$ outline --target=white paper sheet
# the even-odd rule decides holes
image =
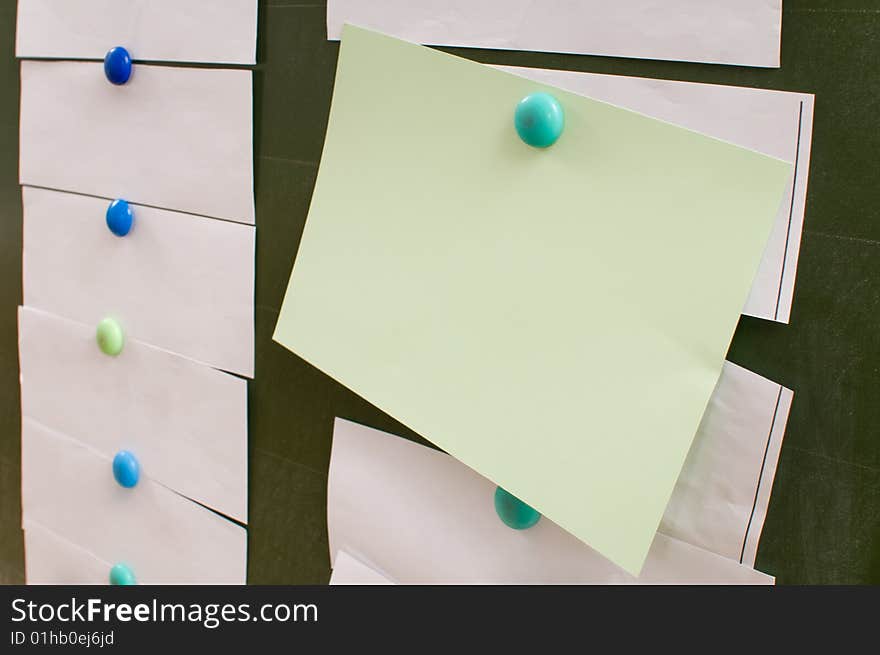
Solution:
[[[792,186],[780,210],[743,313],[751,316],[788,323],[792,304],[806,200],[812,135],[814,95],[751,88],[563,71],[509,67],[498,67],[511,73],[629,109],[669,122],[793,163],[795,168]]]
[[[69,321],[25,306],[19,309],[19,348],[22,413],[53,429],[78,440],[111,459],[120,450],[132,451],[140,461],[141,473],[183,495],[242,522],[247,522],[248,461],[247,444],[247,382],[130,338],[118,357],[107,357],[96,347],[94,326]]]
[[[100,196],[246,223],[254,223],[252,144],[252,73],[248,70],[217,70],[161,66],[135,65],[131,80],[121,87],[107,82],[100,62],[22,61],[21,66],[20,183]]]
[[[792,392],[728,362],[706,415],[640,577],[635,579],[544,517],[534,528],[519,532],[505,527],[495,515],[493,502],[494,484],[445,454],[344,420],[336,420],[328,486],[328,522],[331,558],[343,550],[381,576],[399,583],[625,583],[772,583],[772,578],[751,569],[764,517]],[[348,579],[345,567],[334,582]],[[767,490],[766,497],[755,493],[760,487]]]
[[[34,521],[105,562],[122,562],[131,567],[140,584],[244,584],[246,576],[246,530],[147,478],[131,489],[122,488],[113,479],[111,461],[81,443],[41,425],[30,417],[22,416],[22,521]]]
[[[113,316],[122,324],[127,337],[137,339],[221,369],[252,377],[254,365],[254,275],[255,227],[134,205],[135,224],[128,236],[116,237],[106,226],[105,215],[109,200],[24,186],[23,191],[23,304],[94,326],[106,316]]]
[[[778,68],[780,61],[782,0],[565,0],[370,0],[328,0],[328,38],[338,40],[344,23],[350,23],[423,44],[587,54],[653,59],[664,59]]]
[[[110,570],[114,564],[102,560],[91,553],[68,541],[34,521],[24,521],[25,567],[26,584],[43,585],[47,584],[60,585],[108,584]]]
[[[757,548],[766,515],[780,450],[793,398],[791,390],[730,362],[726,362],[672,495],[659,529],[662,533],[750,566],[754,565]]]
[[[734,561],[658,533],[638,580],[544,517],[529,530],[517,531],[506,527],[496,516],[493,502],[494,484],[444,453],[337,418],[335,426],[328,487],[328,525],[331,559],[343,550],[380,575],[399,584],[488,584],[641,583],[720,583],[771,584],[773,579]]]
[[[102,59],[111,47],[119,45],[126,47],[135,59],[145,60],[242,64],[255,64],[257,17],[257,0],[109,0],[19,0],[16,39],[16,57],[83,59]]]
[[[389,585],[394,584],[383,576],[343,551],[339,551],[334,559],[334,566],[329,584],[334,585]]]

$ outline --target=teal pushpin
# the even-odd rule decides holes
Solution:
[[[121,325],[114,319],[109,317],[103,319],[98,325],[96,331],[96,341],[101,351],[106,354],[112,356],[116,356],[122,351],[124,344],[124,335]]]
[[[497,487],[495,492],[494,501],[496,513],[504,524],[513,529],[518,530],[522,530],[527,529],[535,525],[541,519],[541,514],[534,509],[505,490],[501,487]]]
[[[111,569],[109,575],[109,584],[122,586],[133,585],[137,584],[135,576],[132,570],[126,565],[121,563],[117,563]]]
[[[518,103],[515,110],[514,122],[517,133],[526,144],[538,148],[545,148],[554,144],[559,138],[564,128],[564,113],[561,105],[557,99],[548,93],[538,92],[527,96]]]

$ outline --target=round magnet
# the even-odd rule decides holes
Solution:
[[[113,474],[115,479],[120,486],[127,488],[131,488],[137,485],[139,478],[139,463],[135,456],[129,451],[124,450],[117,453],[114,457],[112,465]]]
[[[109,575],[109,585],[137,585],[134,573],[126,564],[118,563],[111,568]]]
[[[124,237],[129,233],[132,227],[134,219],[134,214],[128,202],[122,199],[115,199],[109,206],[106,213],[106,222],[107,226],[112,233],[119,237]]]
[[[124,334],[121,326],[115,319],[107,317],[103,319],[98,325],[96,331],[96,340],[99,347],[103,353],[112,356],[116,356],[122,351],[124,344]]]
[[[520,530],[528,529],[536,524],[541,517],[540,513],[505,490],[497,486],[494,498],[494,502],[496,513],[504,524],[513,529]]]
[[[131,58],[128,52],[124,47],[116,46],[107,52],[104,59],[104,70],[106,78],[114,85],[122,85],[129,81],[132,70],[132,63]]]
[[[538,92],[527,96],[518,103],[515,110],[514,120],[515,128],[522,141],[531,146],[539,148],[545,148],[554,144],[559,138],[564,128],[564,113],[561,105],[557,99],[548,93]]]

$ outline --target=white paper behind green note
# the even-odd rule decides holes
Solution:
[[[639,572],[712,390],[791,172],[789,164],[646,117],[445,54],[348,26],[343,36],[327,139],[307,222],[274,339],[485,476],[515,494],[631,573]],[[520,142],[511,123],[515,104],[528,93],[550,89],[566,108],[566,129],[560,141],[547,150],[534,150]]]

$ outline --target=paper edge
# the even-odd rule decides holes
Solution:
[[[239,58],[208,59],[202,58],[183,59],[166,57],[132,58],[133,63],[162,62],[181,64],[197,64],[214,65],[218,67],[233,66],[255,66],[257,62],[257,57],[259,33],[260,4],[259,0],[251,0],[253,4],[253,11],[249,13],[248,19],[252,18],[253,36],[247,57]],[[100,58],[66,54],[62,56],[46,55],[24,52],[21,42],[23,15],[20,7],[23,0],[18,0],[16,7],[15,36],[13,58],[19,60],[34,60],[97,61],[101,61]]]
[[[740,562],[754,568],[761,537],[765,524],[778,465],[794,395],[793,391],[780,385],[780,393],[777,408],[777,415],[768,441],[761,473],[756,491],[755,502],[749,524],[744,537],[743,549]]]
[[[512,52],[531,52],[543,54],[632,59],[648,61],[706,64],[763,69],[781,69],[782,23],[783,6],[781,0],[772,31],[776,45],[773,56],[768,59],[753,60],[739,57],[715,58],[681,58],[649,57],[606,52],[588,52],[546,49],[548,50],[526,50],[487,44],[471,45],[456,43],[443,43],[425,42],[418,45],[437,47],[451,47],[472,50],[486,50]],[[340,42],[346,25],[357,25],[344,20],[331,20],[333,1],[327,0],[326,22],[327,41]],[[339,27],[338,31],[334,30],[338,21]],[[390,36],[394,36],[385,32],[380,32]]]

